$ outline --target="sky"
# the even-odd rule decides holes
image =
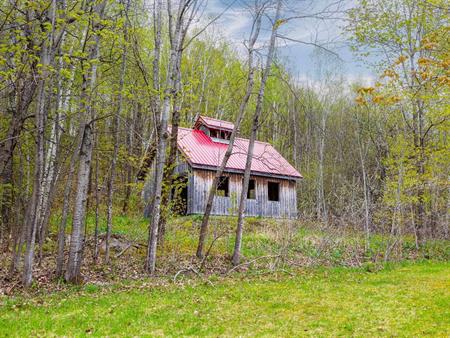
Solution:
[[[339,71],[348,82],[372,83],[375,76],[370,66],[360,61],[351,51],[343,29],[345,24],[343,11],[354,6],[354,0],[285,0],[288,7],[283,14],[284,17],[289,17],[321,12],[326,7],[331,13],[326,19],[304,18],[292,20],[280,27],[280,34],[295,40],[300,40],[305,43],[292,42],[287,40],[278,39],[277,51],[279,59],[285,64],[291,74],[301,81],[316,81],[318,76],[317,67],[317,58],[314,47],[309,43],[318,43],[337,55],[339,60],[336,64],[340,64]],[[221,14],[220,18],[216,21],[211,29],[219,33],[239,51],[244,55],[243,41],[248,38],[252,22],[251,14],[246,5],[253,0],[207,0],[205,10],[203,14],[203,20],[210,20]],[[266,19],[260,36],[262,43],[270,38],[270,22]],[[331,53],[326,50],[324,54],[329,55],[331,59],[337,58]]]

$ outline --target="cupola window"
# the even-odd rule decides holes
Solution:
[[[232,132],[234,128],[233,124],[228,122],[202,116],[197,118],[194,128],[203,131],[206,135],[210,137],[213,142],[228,144]]]

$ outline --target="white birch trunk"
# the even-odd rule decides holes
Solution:
[[[119,121],[122,110],[123,102],[123,91],[126,68],[127,61],[128,41],[128,20],[126,20],[124,26],[124,49],[122,55],[119,83],[117,110],[114,117],[112,126],[113,140],[113,153],[111,163],[111,168],[108,183],[107,210],[107,227],[105,247],[105,262],[109,264],[110,254],[110,241],[112,229],[113,200],[115,173],[119,147],[119,139],[118,135],[119,131]],[[128,0],[125,11],[125,15],[127,16],[130,0]]]
[[[242,242],[243,225],[246,199],[247,199],[247,194],[250,177],[254,146],[259,126],[259,120],[262,112],[262,108],[266,84],[272,65],[275,48],[277,30],[280,24],[280,17],[282,4],[282,0],[277,0],[277,7],[271,34],[270,42],[266,64],[264,69],[260,88],[258,94],[255,111],[253,118],[253,122],[251,136],[249,142],[244,178],[238,210],[238,219],[236,231],[236,236],[232,261],[233,265],[238,265],[240,261],[240,254]]]
[[[86,205],[93,148],[92,132],[92,125],[94,118],[94,111],[92,105],[92,93],[96,84],[96,78],[97,66],[94,62],[90,67],[88,74],[83,80],[82,96],[80,100],[80,111],[84,116],[81,122],[80,129],[82,136],[79,154],[79,162],[74,210],[68,263],[65,277],[67,281],[76,283],[80,281],[80,273],[84,243],[84,232],[86,212]],[[99,35],[95,35],[95,42],[91,47],[91,51],[88,55],[91,62],[99,57]],[[106,0],[95,7],[95,11],[101,19],[106,5]]]
[[[161,113],[161,117],[159,126],[159,130],[154,180],[154,198],[149,229],[148,248],[146,264],[146,269],[150,274],[154,274],[156,266],[156,259],[158,232],[159,224],[161,214],[161,199],[164,167],[166,163],[166,155],[168,136],[168,121],[170,113],[170,108],[172,95],[175,89],[176,69],[178,62],[178,58],[182,56],[178,51],[181,46],[182,27],[183,15],[186,0],[182,0],[179,4],[179,8],[177,17],[176,28],[174,35],[174,40],[171,45],[170,58],[168,68],[167,80]]]
[[[237,135],[244,115],[254,87],[254,75],[255,71],[253,63],[254,51],[254,47],[260,33],[262,13],[258,8],[250,38],[248,49],[249,56],[248,57],[248,71],[246,92],[240,105],[240,109],[235,121],[235,126],[231,134],[228,146],[223,158],[220,166],[217,170],[211,187],[210,188],[204,214],[201,225],[196,255],[199,259],[203,257],[204,247],[208,231],[209,220],[219,180],[223,173],[230,157],[231,157],[235,139]]]

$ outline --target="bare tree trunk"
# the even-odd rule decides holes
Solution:
[[[157,127],[161,118],[160,113],[161,115],[160,84],[160,62],[162,42],[161,33],[162,35],[162,0],[154,0],[154,43],[155,45],[154,50],[153,71],[152,69],[153,81],[153,87],[155,94],[153,98],[153,111],[155,119],[156,125]]]
[[[181,88],[181,54],[178,57],[178,63],[176,67],[176,72],[175,89],[173,95],[173,105],[171,129],[169,153],[168,159],[164,171],[163,180],[164,184],[162,192],[161,204],[162,206],[158,234],[158,240],[161,246],[163,245],[163,241],[169,208],[171,189],[173,181],[173,175],[176,164],[176,157],[178,150],[178,145],[177,141],[178,137],[178,130],[180,119],[180,111],[181,109],[179,99],[179,95]]]
[[[94,247],[93,258],[94,264],[97,264],[99,255],[98,241],[99,233],[99,210],[100,206],[99,185],[99,160],[98,151],[96,151],[95,156],[95,216],[94,239]],[[98,144],[98,137],[95,137],[95,145],[97,148]]]
[[[77,184],[77,190],[75,200],[73,220],[70,245],[69,257],[65,280],[76,283],[80,281],[80,271],[82,259],[82,255],[84,244],[84,232],[86,208],[87,193],[89,182],[90,169],[92,153],[92,128],[90,124],[86,122],[84,130],[81,147],[79,156],[80,160],[78,171]]]
[[[358,140],[360,160],[361,167],[363,179],[364,206],[365,214],[365,224],[364,229],[366,237],[365,250],[367,251],[370,246],[370,221],[369,190],[367,180],[367,175],[365,161],[365,155],[363,152],[363,146],[361,142],[359,131],[357,137]]]
[[[240,261],[240,253],[242,241],[243,226],[245,207],[252,163],[254,146],[259,126],[259,121],[261,114],[266,84],[271,69],[275,48],[277,30],[280,25],[280,17],[282,4],[282,0],[277,0],[277,7],[275,17],[273,23],[268,54],[265,67],[263,72],[260,89],[258,93],[255,111],[253,119],[252,129],[248,147],[246,164],[243,183],[240,200],[239,199],[238,218],[234,251],[232,261],[233,265],[238,265]]]
[[[58,278],[63,276],[64,260],[65,236],[66,227],[69,210],[70,197],[72,189],[72,182],[76,167],[76,162],[78,150],[78,141],[76,144],[76,149],[72,155],[70,163],[69,172],[67,176],[66,185],[64,191],[63,203],[61,219],[58,229],[57,249],[56,268],[56,275]]]
[[[218,182],[224,171],[230,157],[231,157],[235,139],[238,134],[239,129],[254,87],[254,77],[255,69],[253,63],[255,44],[258,38],[261,26],[262,8],[257,8],[248,47],[248,66],[247,85],[246,92],[240,105],[239,111],[235,121],[235,126],[231,134],[228,146],[221,164],[217,170],[211,187],[209,193],[200,229],[199,238],[196,255],[199,259],[203,257],[203,252],[207,234],[210,215],[212,210],[214,199],[217,189]]]
[[[59,41],[54,40],[57,6],[56,0],[52,0],[47,14],[50,19],[51,29],[42,45],[40,55],[40,63],[42,66],[42,72],[38,79],[38,88],[35,119],[36,123],[36,146],[33,193],[25,221],[29,222],[26,232],[26,249],[24,261],[23,284],[27,287],[31,285],[32,279],[32,271],[34,262],[36,237],[38,232],[47,220],[49,209],[48,203],[50,203],[49,197],[51,185],[55,182],[46,182],[46,160],[45,156],[46,146],[45,133],[48,113],[47,104],[48,93],[51,91],[46,88],[50,77],[50,82],[49,87],[52,87],[49,69],[54,62],[55,53],[63,36],[65,30],[63,26]],[[52,169],[54,163],[50,163],[48,169]],[[55,130],[57,136],[59,130]]]
[[[134,156],[138,156],[142,153],[138,142],[135,141],[135,134],[141,136],[142,136],[142,117],[139,104],[134,104],[133,115],[127,119],[129,127],[129,132],[126,136],[127,144],[128,155],[130,158]],[[133,165],[130,163],[126,163],[126,182],[124,200],[123,198],[122,214],[126,214],[128,210],[130,196],[131,196],[133,180]]]
[[[444,233],[444,237],[447,241],[449,239],[449,235],[450,215],[450,185],[448,185],[447,194],[447,199],[445,217],[443,224]],[[450,181],[450,175],[446,178]]]
[[[298,168],[301,158],[300,154],[299,153],[299,147],[300,149],[298,134],[299,136],[298,127],[299,129],[297,118],[298,111],[295,108],[294,99],[290,100],[292,105],[291,112],[293,119],[293,139],[294,159],[294,164],[296,168]]]
[[[176,157],[178,150],[178,146],[177,142],[178,136],[178,131],[180,120],[180,113],[182,104],[182,100],[180,100],[181,89],[182,85],[181,64],[184,48],[184,42],[190,25],[196,13],[196,9],[197,1],[187,1],[180,10],[180,13],[184,13],[181,19],[181,29],[179,40],[176,36],[171,34],[172,30],[169,31],[170,36],[169,36],[172,48],[175,47],[177,52],[177,59],[173,76],[174,76],[174,86],[172,94],[172,104],[173,106],[171,120],[171,126],[170,145],[169,156],[167,162],[169,164],[164,167],[163,182],[164,182],[162,192],[161,204],[163,207],[160,212],[160,218],[158,234],[158,240],[162,244],[164,236],[167,216],[170,208],[170,197],[173,180],[173,175],[176,164]],[[187,11],[191,5],[192,7],[191,14],[187,15]],[[170,13],[169,14],[169,24],[170,28],[172,21]],[[168,5],[170,11],[171,2],[169,1]],[[184,18],[185,14],[187,16],[186,20]],[[177,21],[176,26],[177,27],[179,21]],[[174,44],[178,44],[178,46],[173,46]]]
[[[24,193],[19,194],[16,209],[16,216],[15,220],[17,224],[15,229],[16,231],[12,233],[13,239],[13,245],[12,250],[13,252],[9,271],[9,275],[12,276],[16,271],[19,265],[21,256],[22,250],[25,234],[24,227],[27,225],[22,215],[26,213],[24,205],[26,205],[24,201],[28,199],[27,188]],[[23,186],[23,179],[25,175],[23,168],[25,167],[23,156],[19,156],[19,169],[18,186]],[[28,182],[28,180],[25,181]]]
[[[117,110],[114,117],[112,126],[113,142],[114,146],[111,164],[110,174],[108,180],[107,210],[107,226],[105,246],[105,262],[109,264],[110,254],[110,242],[112,227],[113,200],[114,184],[119,146],[119,121],[122,110],[123,102],[123,91],[126,68],[127,61],[128,41],[128,20],[125,20],[124,29],[124,38],[122,58],[121,63],[117,103]],[[125,9],[125,17],[127,16],[130,0],[128,0]]]
[[[49,218],[53,201],[55,195],[56,183],[59,176],[61,157],[62,157],[60,140],[62,127],[61,124],[62,100],[62,78],[61,74],[62,64],[62,58],[61,56],[57,66],[57,77],[55,82],[57,83],[57,89],[55,101],[55,112],[54,123],[51,132],[51,138],[47,152],[45,166],[42,198],[43,198],[42,204],[44,208],[44,211],[39,226],[40,230],[39,241],[39,264],[41,264],[43,255],[43,245],[47,235]],[[58,55],[61,51],[61,47],[64,42],[65,36],[65,29],[62,33],[60,45],[58,48]],[[52,52],[52,60],[55,60],[55,54]],[[54,84],[52,80],[50,84]]]
[[[93,150],[92,133],[92,125],[94,122],[94,110],[92,106],[92,95],[96,82],[96,77],[97,67],[95,63],[89,66],[88,74],[83,76],[82,91],[80,102],[80,111],[83,116],[80,127],[80,131],[82,135],[81,146],[79,152],[79,164],[77,180],[77,187],[75,200],[68,264],[65,277],[67,281],[76,283],[80,281],[80,273],[84,243],[84,232],[86,212],[86,205],[90,174],[92,154]],[[91,50],[89,54],[89,60],[94,60],[98,58],[100,37],[97,33],[94,44],[91,45]],[[91,6],[95,6],[94,12],[98,13],[99,18],[102,18],[106,5],[106,1],[103,1],[97,5],[91,2]]]
[[[172,36],[170,32],[171,42],[170,58],[168,68],[166,88],[164,92],[164,98],[161,112],[161,116],[159,128],[159,134],[156,158],[156,162],[154,180],[154,198],[150,225],[149,230],[149,239],[146,266],[147,271],[151,274],[155,273],[156,261],[156,255],[159,223],[161,214],[161,196],[162,192],[164,168],[166,163],[166,154],[168,135],[168,121],[170,113],[170,108],[171,100],[176,89],[177,83],[177,67],[180,63],[179,59],[182,55],[181,51],[182,47],[183,35],[187,32],[183,29],[184,17],[188,9],[194,2],[186,0],[180,0],[175,25],[175,30]],[[170,9],[169,12],[169,28],[171,32],[171,26]]]
[[[13,225],[12,220],[12,205],[14,193],[13,186],[13,159],[15,150],[26,120],[28,110],[39,82],[35,77],[36,72],[36,68],[39,62],[39,58],[35,58],[30,65],[30,69],[25,75],[20,70],[17,74],[17,79],[9,85],[13,88],[13,99],[11,99],[11,108],[12,114],[5,139],[0,144],[0,183],[3,187],[0,197],[0,227],[4,230],[4,234],[12,230]],[[35,19],[31,10],[26,10],[24,14],[26,21],[23,26],[23,38],[27,40],[27,49],[33,53],[35,50],[35,41],[32,36]],[[18,69],[14,60],[14,55],[8,53],[11,66]],[[27,63],[26,57],[27,53],[23,53],[20,61]],[[11,44],[16,44],[15,38],[12,38]],[[17,231],[21,229],[26,230],[22,227],[16,227]]]
[[[28,209],[26,223],[28,221],[26,241],[26,250],[24,260],[23,284],[27,287],[31,286],[32,278],[32,272],[34,261],[36,235],[42,210],[42,195],[43,191],[42,187],[45,164],[45,134],[46,120],[45,101],[46,99],[45,94],[46,78],[48,70],[46,68],[49,64],[48,44],[44,43],[41,53],[41,60],[44,70],[39,80],[38,87],[37,106],[35,118],[37,130],[36,133],[36,149],[34,173],[34,177],[33,194]]]
[[[155,143],[158,144],[159,138],[163,136],[160,134],[161,114],[161,105],[160,66],[161,50],[163,41],[161,37],[162,31],[162,4],[161,0],[154,0],[154,13],[153,18],[154,24],[153,28],[154,32],[154,56],[152,73],[153,83],[153,87],[155,94],[151,103],[152,105],[154,124],[153,122],[154,127],[150,136],[150,141],[146,150],[145,151],[144,160],[147,164],[151,164],[156,157],[156,149],[152,145],[154,137]],[[148,213],[153,212],[153,208],[155,200],[153,195],[148,202],[148,204],[144,213],[147,217]],[[147,188],[154,192],[155,192],[156,186],[156,174],[155,172],[151,183],[152,187],[148,186],[144,188],[144,192]],[[169,21],[169,26],[171,23],[171,9],[168,7]],[[145,172],[138,174],[145,178],[146,172],[144,169]],[[151,230],[149,227],[149,241],[151,236]],[[152,148],[153,148],[151,152],[149,152],[154,154],[146,154]],[[170,64],[169,64],[168,73],[170,72]],[[170,7],[170,1],[166,4]],[[146,264],[149,262],[147,257]],[[168,77],[166,81],[170,81]]]
[[[392,250],[394,250],[398,243],[400,237],[401,229],[403,222],[403,204],[401,198],[401,193],[403,184],[403,180],[404,170],[403,163],[401,163],[398,169],[398,177],[396,191],[396,203],[394,208],[392,220],[391,225],[390,235],[385,252],[384,262],[389,261]],[[402,156],[404,156],[402,149]]]
[[[318,219],[324,221],[322,222],[327,222],[328,220],[327,208],[325,199],[324,188],[324,173],[325,141],[326,119],[326,113],[325,108],[322,108],[321,126],[319,132],[320,136],[319,145],[319,162],[318,175],[317,198],[317,213]]]
[[[61,214],[61,219],[58,225],[57,250],[56,265],[55,273],[57,278],[63,277],[63,272],[65,259],[64,255],[66,236],[66,232],[67,220],[69,213],[70,199],[72,191],[73,179],[75,173],[78,156],[79,148],[81,145],[81,134],[79,133],[75,135],[74,149],[70,161],[63,196],[63,204]],[[69,111],[69,105],[75,73],[75,66],[71,65],[71,76],[67,84],[67,86],[60,98],[60,108],[62,119],[66,118]],[[86,37],[86,33],[83,33],[83,38],[82,45],[84,45]],[[73,52],[73,47],[70,51],[71,56]]]

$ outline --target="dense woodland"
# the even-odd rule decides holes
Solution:
[[[306,2],[291,0],[243,0],[238,2],[253,18],[252,29],[239,48],[219,34],[218,17],[205,15],[206,0],[2,0],[0,5],[0,238],[2,271],[9,276],[20,276],[24,285],[32,284],[33,270],[46,253],[55,261],[55,275],[73,283],[79,280],[85,249],[86,216],[106,217],[106,229],[94,225],[92,254],[97,264],[108,264],[114,215],[142,214],[145,207],[141,195],[145,181],[141,180],[143,169],[152,160],[157,163],[152,182],[156,196],[151,201],[147,254],[141,267],[152,274],[157,266],[158,242],[163,241],[165,224],[171,217],[170,191],[176,180],[173,171],[177,126],[190,127],[197,113],[234,122],[240,129],[232,134],[269,142],[301,172],[304,178],[298,185],[299,218],[364,232],[369,247],[372,234],[386,234],[394,246],[402,235],[413,236],[417,248],[430,239],[449,239],[450,188],[449,105],[450,63],[448,3],[442,0],[358,0],[353,8],[344,10],[339,1],[312,10]],[[346,41],[363,61],[368,55],[378,76],[371,85],[348,82],[342,71],[342,62],[330,46],[317,43],[314,54],[316,77],[310,84],[298,81],[287,69],[278,53],[291,28],[306,18],[325,20],[341,19]],[[240,207],[233,263],[238,265],[244,219]],[[199,228],[200,243],[208,237],[208,215]],[[106,250],[100,254],[98,244],[99,235],[106,239]],[[50,241],[56,243],[49,254],[45,246]],[[201,243],[196,255],[201,258],[204,250]],[[170,124],[173,131],[170,137],[166,128]]]

